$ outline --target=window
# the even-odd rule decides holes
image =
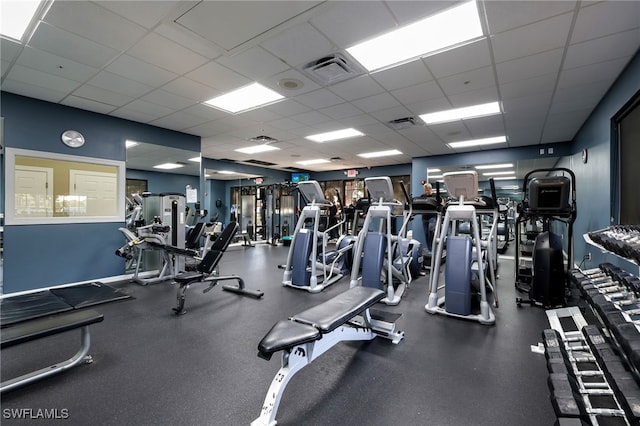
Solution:
[[[124,199],[125,163],[116,161],[49,153],[11,148],[6,148],[6,202],[5,209],[6,225],[69,223],[112,222],[124,221]]]

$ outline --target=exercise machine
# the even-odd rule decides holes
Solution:
[[[443,209],[442,199],[440,195],[440,187],[439,182],[436,182],[436,195],[413,197],[412,204],[413,213],[417,215],[421,215],[423,228],[425,236],[426,247],[423,250],[423,269],[431,271],[433,268],[433,262],[434,260],[433,253],[435,249],[435,237],[439,232],[441,224],[441,220]],[[446,254],[443,252],[441,262],[445,262]]]
[[[530,299],[516,298],[517,305],[528,304],[548,308],[564,306],[566,292],[569,276],[568,272],[573,266],[573,224],[577,216],[576,202],[575,175],[569,168],[546,168],[529,171],[524,177],[523,188],[524,195],[516,225],[517,226],[524,222],[542,222],[542,231],[535,236],[531,261],[531,279],[529,287],[521,280],[520,251],[516,239],[516,288],[520,291],[528,293]],[[566,225],[567,257],[566,267],[563,252],[563,237],[559,234],[564,228],[561,224]]]
[[[239,283],[235,286],[228,285],[223,287],[223,290],[232,292],[257,298],[261,298],[264,293],[259,290],[246,289],[243,279],[236,275],[221,276],[219,272],[218,265],[229,245],[239,228],[237,222],[231,222],[225,227],[220,235],[214,238],[214,242],[209,248],[194,272],[187,272],[174,276],[174,282],[178,284],[177,299],[177,306],[173,309],[176,314],[181,315],[187,312],[184,308],[187,290],[193,285],[199,283],[205,283],[209,286],[204,289],[203,293],[209,292],[218,282],[223,281],[234,280]]]
[[[342,221],[327,229],[321,229],[321,211],[328,208],[331,204],[325,198],[318,181],[303,181],[298,183],[299,192],[307,204],[302,210],[294,231],[286,262],[284,266],[283,285],[306,290],[310,292],[319,292],[328,286],[336,282],[349,272],[349,263],[348,255],[351,251],[354,238],[350,236],[344,236],[338,241],[336,250],[327,250],[328,241],[332,229],[338,229]]]
[[[495,324],[495,316],[487,297],[487,287],[493,294],[494,306],[499,305],[495,283],[487,277],[486,268],[493,270],[493,262],[495,221],[487,239],[482,240],[478,216],[478,212],[489,212],[494,207],[488,208],[486,200],[478,200],[478,177],[476,171],[444,173],[444,178],[447,191],[454,200],[447,203],[445,207],[445,214],[439,234],[435,238],[434,261],[430,276],[430,291],[425,311],[434,314],[441,314],[463,319],[474,320],[486,325]],[[447,259],[444,274],[444,296],[438,297],[439,289],[441,256],[446,243]],[[469,222],[471,235],[461,233],[459,224]],[[479,312],[473,309],[472,299],[479,292]],[[472,291],[475,283],[479,287],[477,292]]]
[[[350,287],[359,286],[377,288],[386,291],[386,296],[381,302],[391,305],[397,305],[412,280],[413,276],[419,276],[422,262],[422,248],[419,241],[406,238],[407,227],[412,215],[412,205],[402,182],[402,188],[408,203],[408,210],[404,212],[401,228],[396,236],[392,232],[393,208],[404,204],[394,199],[393,185],[389,177],[373,177],[365,179],[365,185],[370,195],[371,203],[368,209],[362,228],[358,234],[353,256],[353,262],[351,273]],[[375,225],[379,226],[377,231],[370,231]]]

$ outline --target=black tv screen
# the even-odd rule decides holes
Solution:
[[[530,202],[530,209],[544,211],[566,211],[569,207],[570,180],[566,177],[562,176],[556,176],[552,177],[536,178],[531,180],[529,184]]]

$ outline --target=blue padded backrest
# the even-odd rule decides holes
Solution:
[[[364,255],[362,263],[362,286],[365,287],[383,289],[383,284],[381,274],[384,263],[385,254],[387,246],[386,234],[377,232],[370,232],[366,234],[363,250]]]

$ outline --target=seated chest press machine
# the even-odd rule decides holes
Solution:
[[[464,319],[474,320],[486,325],[495,324],[495,317],[487,298],[487,287],[492,291],[496,308],[498,303],[494,272],[496,263],[495,254],[495,231],[497,220],[497,206],[478,200],[478,177],[475,171],[444,173],[445,186],[450,195],[458,200],[448,204],[439,234],[435,236],[433,259],[433,266],[430,276],[430,291],[425,311],[434,314],[442,314]],[[482,240],[477,214],[494,214],[494,221],[487,239]],[[438,297],[441,257],[446,243],[447,259],[444,277],[444,297]],[[479,314],[472,311],[472,283],[475,277],[479,282],[480,306]],[[470,222],[471,235],[461,235],[458,222]],[[490,277],[485,273],[488,268]]]
[[[342,221],[323,231],[320,230],[321,209],[330,207],[330,202],[325,199],[321,187],[317,181],[304,181],[297,184],[298,190],[308,204],[303,208],[294,231],[286,262],[284,266],[283,285],[306,290],[313,293],[319,292],[330,285],[336,282],[348,273],[350,264],[349,253],[353,247],[354,236],[344,236],[338,241],[336,250],[327,250],[328,239],[331,230],[341,225]],[[306,228],[308,220],[312,223],[312,228]],[[318,247],[322,249],[318,254]]]
[[[354,251],[350,287],[362,286],[386,290],[387,296],[381,301],[388,305],[397,305],[414,275],[419,275],[422,262],[422,249],[419,241],[405,238],[408,224],[412,216],[412,205],[409,201],[409,211],[404,213],[402,225],[397,236],[392,234],[392,210],[394,206],[403,206],[400,202],[394,199],[394,195],[392,183],[389,177],[365,178],[365,185],[371,197],[372,202],[367,212],[362,228],[358,234]],[[377,232],[369,229],[377,223],[379,227]]]

